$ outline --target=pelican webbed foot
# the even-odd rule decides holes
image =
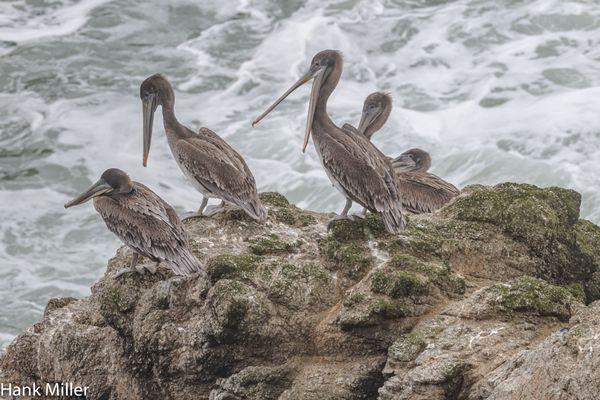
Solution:
[[[119,270],[114,276],[115,280],[116,279],[123,275],[130,273],[137,273],[142,275],[146,273],[155,274],[160,263],[159,261],[152,264],[132,265],[130,267]]]
[[[344,220],[354,221],[354,216],[350,215],[349,217],[348,212],[352,205],[352,200],[346,198],[346,202],[344,207],[341,213],[329,221],[327,225],[327,231],[331,231],[330,230],[337,221]]]
[[[190,213],[186,213],[181,216],[181,220],[184,221],[195,218],[200,218],[205,216],[205,215],[199,212],[188,212]]]
[[[203,213],[206,207],[208,202],[208,198],[204,196],[201,204],[197,212],[192,212],[184,214],[181,219],[183,221],[194,218],[204,217],[205,216]]]
[[[356,216],[352,215],[338,215],[333,218],[327,223],[327,231],[329,232],[337,222],[345,220],[350,221],[354,221]]]
[[[219,205],[215,205],[207,207],[204,216],[211,217],[223,212],[240,209],[234,205],[227,203],[223,200]]]

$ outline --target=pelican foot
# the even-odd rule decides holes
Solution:
[[[189,212],[182,215],[181,220],[184,221],[189,219],[198,218],[204,217],[205,215],[199,212]]]
[[[118,271],[117,272],[114,276],[115,279],[119,278],[119,277],[128,273],[131,273],[138,272],[136,268],[125,268]]]
[[[147,272],[151,274],[155,274],[158,268],[159,262],[155,262],[157,263],[144,265],[141,266],[143,270],[143,271]],[[142,271],[138,271],[138,272],[143,273]]]
[[[356,218],[352,215],[337,215],[328,222],[327,227],[327,231],[329,232],[335,224],[339,221],[343,220],[354,221],[355,219]]]
[[[226,211],[225,207],[224,207],[220,205],[213,205],[207,207],[204,216],[211,217],[212,217],[222,212]]]
[[[230,211],[240,209],[234,205],[229,204],[225,203],[226,204],[220,203],[222,204],[216,205],[208,206],[205,210],[204,216],[208,217],[212,217],[218,214],[226,211]]]
[[[369,211],[365,208],[364,207],[360,213],[353,214],[353,215],[355,218],[364,219],[366,218],[368,212]]]
[[[115,280],[116,279],[125,274],[132,273],[144,274],[145,273],[155,274],[157,270],[159,263],[155,263],[153,264],[146,264],[138,265],[132,268],[125,268],[118,271],[117,272],[114,276]]]

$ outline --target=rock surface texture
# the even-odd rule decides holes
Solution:
[[[325,227],[330,215],[301,211],[275,192],[260,194],[270,211],[267,223],[256,223],[237,211],[229,211],[215,218],[194,219],[186,222],[191,248],[206,267],[209,279],[176,277],[162,266],[155,275],[130,274],[114,279],[115,272],[128,264],[133,254],[123,247],[109,263],[104,277],[93,286],[91,296],[84,299],[52,299],[42,320],[17,337],[1,358],[1,381],[17,384],[69,382],[89,387],[90,399],[209,399],[213,400],[326,399],[486,399],[490,400],[533,399],[597,399],[600,392],[600,301],[600,243],[600,228],[579,218],[580,195],[570,190],[506,183],[494,187],[472,186],[437,214],[410,217],[407,231],[395,236],[387,234],[379,217],[371,215],[363,220],[338,222],[328,234]]]

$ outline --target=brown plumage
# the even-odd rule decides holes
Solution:
[[[140,96],[143,102],[144,120],[144,167],[146,163],[150,147],[154,112],[158,106],[162,106],[164,126],[170,148],[175,159],[181,169],[197,190],[201,192],[204,197],[198,213],[201,216],[209,197],[218,198],[225,202],[233,204],[244,210],[248,215],[257,220],[266,219],[267,211],[259,200],[254,177],[242,157],[218,135],[209,129],[201,128],[197,134],[177,121],[174,111],[175,96],[171,84],[164,76],[157,74],[145,79],[140,88]]]
[[[431,157],[428,152],[418,148],[414,148],[406,151],[391,161],[393,166],[396,171],[407,172],[413,172],[418,171],[423,172],[427,172],[431,166]]]
[[[180,220],[171,206],[143,184],[132,181],[126,173],[118,169],[108,169],[102,175],[99,181],[72,201],[65,204],[65,208],[80,204],[92,199],[95,209],[103,218],[109,230],[119,237],[122,241],[136,253],[132,264],[133,268],[137,262],[138,254],[157,262],[164,261],[176,274],[186,276],[203,270],[200,264],[187,247],[187,238]]]
[[[342,72],[342,57],[338,51],[326,50],[315,55],[308,72],[282,96],[264,113],[255,120],[253,126],[257,123],[294,90],[310,80],[314,79],[310,100],[307,124],[304,141],[303,152],[307,145],[311,132],[316,149],[325,170],[332,183],[346,198],[346,205],[340,217],[348,219],[347,213],[353,201],[373,212],[381,213],[388,232],[398,232],[404,229],[406,223],[403,212],[399,194],[395,184],[390,160],[378,150],[362,135],[349,134],[334,124],[327,113],[327,101],[337,84]]]
[[[391,161],[395,174],[396,182],[402,198],[402,203],[405,209],[413,213],[429,213],[438,209],[460,193],[456,187],[433,174],[427,172],[431,165],[431,157],[426,151],[415,148],[405,152]],[[390,115],[392,106],[391,97],[386,93],[376,92],[365,98],[361,120],[357,129],[348,124],[344,124],[344,131],[351,137],[362,136],[369,139],[384,125]]]

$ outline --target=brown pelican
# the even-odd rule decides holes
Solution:
[[[426,151],[415,148],[407,151],[391,161],[402,198],[404,208],[413,213],[426,213],[435,211],[459,194],[459,189],[435,175],[427,172],[431,165],[431,157]],[[349,123],[344,125],[345,131],[361,134],[370,139],[386,122],[391,112],[392,104],[391,97],[387,94],[379,92],[374,92],[365,99],[362,114],[358,129],[353,128]]]
[[[402,172],[413,172],[417,171],[422,172],[427,172],[431,166],[431,157],[428,152],[418,148],[413,148],[403,153],[399,156],[392,160],[392,164],[395,170]]]
[[[366,97],[364,102],[361,119],[357,130],[349,124],[346,124],[342,127],[346,130],[349,129],[362,134],[370,140],[374,133],[381,129],[386,122],[392,110],[392,99],[390,95],[382,92],[375,92]]]
[[[145,80],[140,86],[140,95],[143,105],[143,165],[146,166],[151,142],[154,113],[158,106],[162,106],[164,128],[171,151],[180,168],[193,184],[204,196],[198,212],[190,216],[202,216],[209,197],[222,199],[221,205],[206,214],[210,216],[225,209],[227,203],[234,204],[242,209],[255,220],[266,219],[267,211],[258,198],[255,180],[244,160],[239,154],[214,132],[206,128],[202,128],[196,133],[179,123],[174,112],[175,96],[170,82],[163,75],[155,74]]]
[[[97,182],[74,199],[63,205],[67,208],[84,203],[91,199],[97,212],[102,216],[109,230],[118,236],[134,253],[130,268],[120,271],[117,276],[135,269],[140,254],[157,263],[153,266],[144,266],[149,272],[154,272],[161,261],[165,261],[176,274],[185,276],[202,271],[202,267],[196,258],[187,247],[187,239],[180,220],[172,207],[147,187],[140,183],[132,181],[124,171],[113,168],[105,171]]]
[[[406,224],[399,193],[393,178],[393,172],[390,161],[363,136],[345,132],[334,124],[327,112],[327,101],[339,81],[342,71],[342,58],[339,52],[332,50],[324,50],[314,56],[308,71],[261,115],[254,120],[253,127],[292,92],[305,83],[314,79],[309,104],[307,122],[302,151],[306,149],[311,132],[318,155],[327,174],[332,183],[346,198],[346,204],[340,216],[333,219],[353,219],[347,214],[353,200],[369,210],[381,214],[387,230],[394,233],[403,230]]]

